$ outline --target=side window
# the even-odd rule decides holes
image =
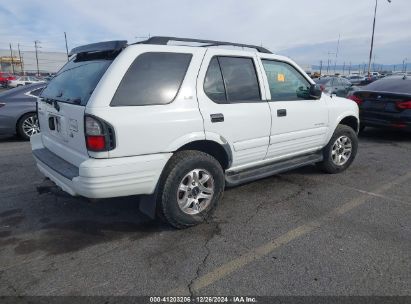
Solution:
[[[252,58],[220,56],[218,57],[213,57],[209,65],[204,82],[204,91],[210,99],[217,103],[231,103],[246,101],[257,101],[261,100],[260,90],[257,76],[253,60]]]
[[[177,95],[191,61],[192,55],[190,54],[161,52],[148,52],[138,56],[132,64],[124,76],[111,102],[111,106],[130,106],[157,105],[166,104],[172,102]]]
[[[218,58],[220,65],[225,85],[227,98],[229,102],[244,101],[254,101],[261,100],[259,84],[254,63],[252,58],[230,57],[222,56]]]
[[[205,78],[204,83],[204,91],[208,97],[212,100],[217,103],[227,103],[226,93],[224,83],[222,76],[220,66],[217,57],[214,57],[211,61],[208,68]]]
[[[289,101],[305,99],[310,99],[309,94],[310,87],[311,85],[307,79],[303,76],[293,67],[289,64],[283,62],[263,59],[262,61],[267,77],[271,95],[271,101]]]

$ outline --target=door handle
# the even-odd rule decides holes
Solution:
[[[221,113],[218,113],[214,114],[210,114],[211,122],[213,123],[220,122],[224,122],[224,115]]]
[[[277,116],[279,117],[283,117],[287,115],[287,113],[286,109],[278,109],[277,112]]]

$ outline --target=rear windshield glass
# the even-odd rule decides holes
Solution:
[[[86,105],[93,91],[103,75],[112,62],[113,58],[103,53],[93,53],[95,54],[82,55],[78,55],[67,63],[48,84],[46,88],[42,92],[40,97],[70,103],[82,105]]]
[[[373,82],[365,87],[364,90],[369,90],[383,92],[387,92],[407,94],[411,94],[411,78],[409,77],[405,77],[405,79],[402,77],[395,76],[393,77],[389,77]]]

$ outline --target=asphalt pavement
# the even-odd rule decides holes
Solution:
[[[34,165],[29,143],[8,136],[0,139],[0,295],[303,295],[411,295],[411,135],[369,128],[361,135],[358,156],[347,172],[335,175],[322,174],[314,165],[227,190],[212,219],[201,225],[185,230],[175,230],[160,222],[151,220],[138,211],[138,197],[131,197],[90,202],[84,199],[46,193],[40,194],[35,189],[44,179]]]

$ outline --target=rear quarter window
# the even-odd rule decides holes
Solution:
[[[180,53],[156,52],[149,52],[139,55],[133,62],[121,81],[119,86],[111,102],[111,106],[131,106],[160,105],[167,104],[173,101],[177,95],[185,76],[192,58],[192,54]]]

